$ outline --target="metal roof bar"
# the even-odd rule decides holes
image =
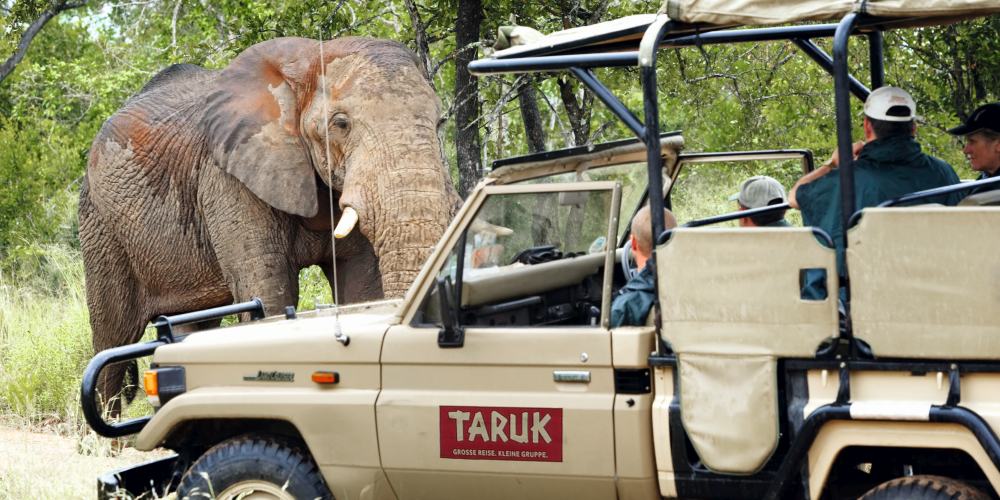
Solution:
[[[644,115],[647,150],[647,196],[651,214],[651,235],[655,236],[663,233],[665,224],[664,211],[662,168],[662,159],[659,149],[651,146],[656,143],[659,132],[659,123],[658,96],[656,73],[656,57],[661,40],[675,25],[664,15],[660,15],[647,29],[640,44],[639,58],[644,107]],[[662,321],[661,307],[658,293],[654,295],[652,310],[654,327],[658,340],[656,344],[657,354],[663,354]],[[646,264],[654,280],[654,290],[659,290],[656,256],[656,252],[651,252]]]
[[[807,55],[826,71],[828,74],[833,75],[833,60],[831,56],[824,51],[809,39],[792,39],[792,42],[796,45]],[[865,101],[871,90],[850,74],[848,76],[851,93],[862,101]]]
[[[614,114],[620,118],[629,129],[639,138],[648,144],[646,134],[646,129],[636,116],[605,86],[600,82],[590,70],[577,67],[571,67],[570,71],[598,97]],[[656,137],[654,144],[659,151],[659,137]]]
[[[841,237],[845,253],[847,246],[847,232],[851,215],[854,211],[855,207],[852,136],[848,64],[848,44],[850,36],[859,20],[859,16],[853,12],[847,14],[839,24],[835,34],[833,50],[834,68],[834,90],[839,170],[841,205]],[[841,285],[845,290],[844,306],[846,310],[847,327],[841,336],[850,342],[850,356],[854,356],[853,332],[851,325],[851,288],[848,280],[841,280]],[[848,276],[847,262],[844,258],[844,268],[838,271],[844,276]]]
[[[577,67],[581,68],[602,67],[638,67],[638,51],[603,53],[595,54],[575,54],[525,57],[516,59],[482,59],[470,62],[468,69],[474,75],[549,71]]]
[[[869,55],[871,78],[871,89],[877,89],[885,85],[883,44],[883,33],[880,31],[875,31],[868,34],[869,44]]]

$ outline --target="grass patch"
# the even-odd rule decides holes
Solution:
[[[16,264],[0,267],[0,420],[9,425],[51,429],[62,435],[86,436],[88,431],[79,410],[79,389],[83,370],[93,355],[88,311],[86,303],[82,257],[79,250],[67,244],[21,246]],[[331,290],[319,266],[313,266],[300,272],[300,310],[314,309],[315,305],[332,303]],[[152,410],[140,388],[135,400],[124,412],[124,418],[130,418],[150,414]],[[148,366],[149,358],[139,360],[139,374]],[[155,330],[147,329],[144,340],[155,338]],[[234,317],[223,324],[235,322]]]
[[[13,428],[46,432],[76,439],[78,452],[82,455],[104,457],[116,454],[124,442],[115,442],[99,437],[86,424],[81,412],[79,395],[82,372],[93,355],[88,312],[85,297],[82,258],[78,250],[68,245],[52,244],[23,248],[19,266],[10,266],[0,273],[0,422]],[[130,418],[153,413],[141,389],[133,403],[126,408],[123,417]],[[140,372],[149,365],[147,360],[140,360]]]
[[[0,412],[19,416],[34,424],[74,417],[71,402],[78,401],[80,375],[91,356],[90,331],[84,292],[83,269],[79,251],[65,245],[47,245],[33,248],[30,254],[37,265],[33,270],[21,265],[19,270],[0,274]]]

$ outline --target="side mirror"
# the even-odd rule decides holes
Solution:
[[[450,276],[437,278],[437,293],[439,301],[439,308],[441,320],[443,325],[438,335],[438,345],[442,348],[458,348],[464,346],[464,329],[459,325],[458,316],[458,311],[459,305],[453,295],[453,289]]]

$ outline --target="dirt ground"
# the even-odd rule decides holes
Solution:
[[[110,447],[106,441],[98,441],[95,435],[82,438],[64,437],[51,433],[34,432],[0,425],[0,499],[93,499],[96,495],[96,479],[99,474],[166,455],[166,452],[152,452],[146,453],[127,448],[115,456],[110,456]],[[87,456],[77,451],[81,449],[89,450],[99,456]]]

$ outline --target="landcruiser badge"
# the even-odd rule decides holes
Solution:
[[[294,382],[294,372],[268,371],[259,371],[254,375],[247,375],[243,377],[243,381],[274,382]]]
[[[440,442],[440,457],[449,459],[562,462],[562,409],[555,408],[441,406],[439,410]]]

